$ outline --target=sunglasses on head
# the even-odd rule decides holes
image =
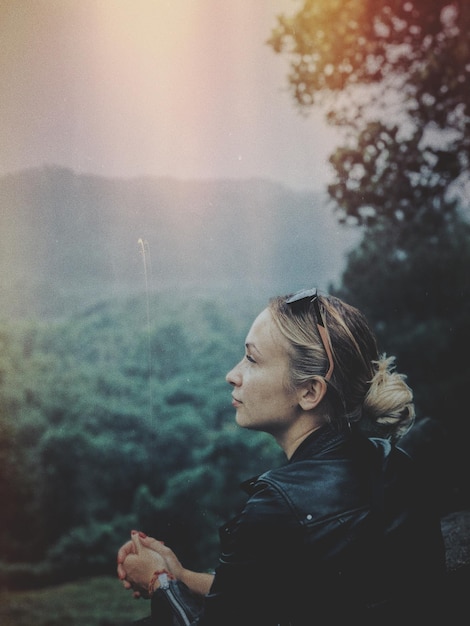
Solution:
[[[305,289],[288,298],[285,302],[288,305],[295,305],[293,306],[305,304],[308,300],[309,304],[313,304],[313,308],[316,319],[316,323],[319,334],[329,362],[329,366],[324,378],[329,381],[333,372],[334,367],[334,363],[327,330],[321,311],[319,302],[319,298],[316,287],[312,289]]]

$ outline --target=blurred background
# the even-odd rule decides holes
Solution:
[[[268,437],[236,428],[224,375],[243,354],[244,335],[268,297],[315,285],[360,307],[372,322],[382,351],[393,354],[415,392],[417,423],[402,443],[427,470],[442,516],[470,509],[469,419],[465,393],[469,383],[470,255],[470,7],[463,1],[333,0],[0,0],[0,431],[0,622],[6,626],[73,624],[104,626],[145,615],[148,607],[122,591],[115,577],[115,553],[134,527],[167,541],[189,568],[211,570],[217,560],[217,529],[241,503],[237,483],[284,460]]]

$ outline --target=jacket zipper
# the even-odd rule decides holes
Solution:
[[[182,605],[176,595],[171,588],[167,574],[161,574],[158,578],[162,590],[165,594],[170,604],[175,611],[180,617],[184,625],[185,626],[190,626],[191,622],[186,614]]]

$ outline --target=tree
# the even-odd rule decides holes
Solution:
[[[269,42],[275,51],[285,53],[292,60],[289,81],[296,102],[303,111],[320,102],[328,105],[327,120],[348,130],[346,144],[330,157],[336,171],[336,179],[328,188],[336,203],[342,220],[350,218],[356,223],[370,225],[381,217],[401,227],[404,222],[423,225],[427,222],[433,230],[454,210],[456,199],[468,207],[470,136],[470,5],[464,0],[305,0],[301,9],[292,17],[280,16]]]

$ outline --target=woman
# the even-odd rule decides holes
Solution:
[[[182,566],[173,551],[162,543],[137,532],[118,552],[118,574],[127,589],[152,599],[152,624],[195,624],[199,626],[344,624],[345,620],[361,620],[361,624],[423,623],[428,616],[435,618],[445,562],[439,521],[410,458],[394,444],[412,425],[414,418],[413,398],[404,376],[394,371],[393,358],[379,355],[374,337],[362,313],[333,296],[320,296],[315,289],[273,299],[255,320],[246,339],[244,358],[225,376],[231,387],[237,422],[241,427],[271,433],[287,457],[287,463],[243,484],[249,496],[242,511],[220,530],[221,553],[214,576],[190,571]]]

